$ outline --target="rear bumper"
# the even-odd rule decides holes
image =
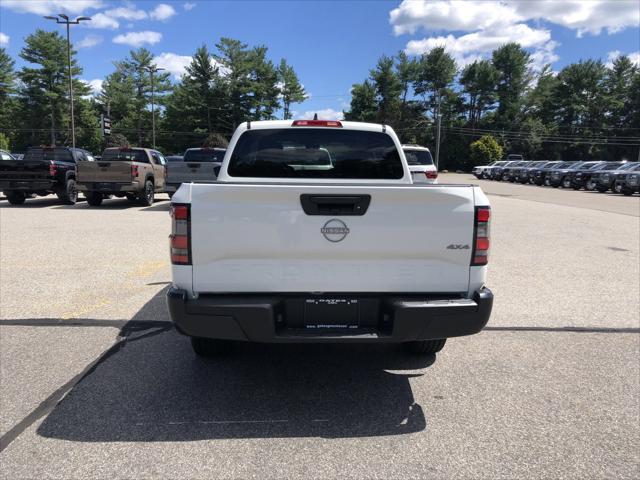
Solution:
[[[138,193],[142,191],[142,188],[138,182],[130,183],[104,182],[84,182],[76,184],[79,191],[93,191],[106,193],[129,192]]]
[[[333,342],[365,342],[396,343],[419,340],[437,339],[476,334],[487,324],[492,310],[493,294],[489,289],[483,288],[475,292],[472,299],[452,298],[424,295],[401,295],[360,294],[351,296],[360,299],[359,307],[360,323],[346,328],[339,328],[305,324],[304,309],[305,296],[279,294],[201,295],[196,299],[189,299],[185,291],[172,287],[166,295],[170,316],[178,331],[189,336],[244,341],[276,343]],[[332,297],[345,297],[350,296],[337,294]]]
[[[49,180],[44,179],[40,180],[0,180],[0,191],[27,191],[29,192],[45,190],[53,190],[55,184],[55,180]]]
[[[550,185],[557,186],[558,186],[561,184],[562,180],[562,178],[560,177],[547,177],[549,181]]]
[[[575,187],[585,187],[586,185],[590,179],[584,178],[585,177],[577,178],[573,177],[571,180],[571,185]]]

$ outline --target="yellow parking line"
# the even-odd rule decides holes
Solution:
[[[88,313],[104,306],[108,305],[112,302],[106,299],[101,299],[101,300],[91,305],[72,311],[66,313],[61,316],[62,320],[66,320],[74,318],[78,318],[84,316]]]

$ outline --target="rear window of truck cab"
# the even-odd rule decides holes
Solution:
[[[75,163],[75,161],[71,151],[65,148],[30,148],[25,155],[24,160],[29,161],[52,161],[71,162]]]
[[[247,130],[239,138],[233,150],[228,169],[228,175],[238,177],[287,178],[367,179],[399,179],[403,177],[404,171],[398,150],[391,137],[385,133],[368,131],[314,128],[284,128],[280,129],[267,129]]]
[[[225,154],[225,150],[209,149],[190,149],[185,152],[183,160],[186,162],[222,162]]]
[[[101,161],[132,161],[142,163],[149,163],[149,161],[146,153],[144,150],[122,149],[116,149],[112,150],[104,150]]]

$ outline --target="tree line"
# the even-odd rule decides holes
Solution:
[[[183,152],[185,148],[201,145],[208,137],[229,137],[242,121],[292,117],[291,105],[304,101],[307,95],[293,67],[284,58],[276,65],[267,57],[268,49],[264,46],[251,47],[235,39],[221,38],[212,53],[205,44],[197,49],[180,80],[172,83],[169,72],[159,71],[153,75],[153,92],[150,70],[155,67],[153,54],[145,48],[130,51],[125,59],[114,62],[114,71],[105,78],[97,95],[92,95],[90,87],[78,79],[82,74],[75,49],[71,51],[77,145],[98,153],[106,145],[150,145],[152,122],[150,104],[153,93],[156,111],[157,146],[167,153]],[[0,133],[13,150],[20,151],[33,144],[70,144],[68,81],[66,41],[59,33],[38,30],[26,38],[20,56],[28,65],[15,72],[15,61],[0,47]],[[113,135],[103,139],[99,123],[101,113],[111,119]]]
[[[516,43],[509,43],[493,51],[489,59],[475,61],[460,68],[444,47],[436,47],[419,57],[408,57],[403,51],[394,56],[382,56],[364,81],[352,86],[349,110],[344,112],[345,119],[383,123],[393,127],[403,142],[424,144],[435,150],[436,118],[441,117],[441,168],[468,169],[478,157],[469,146],[480,137],[493,137],[505,153],[519,153],[530,159],[636,159],[640,142],[640,72],[627,56],[620,56],[607,66],[599,60],[581,60],[553,73],[549,65],[535,72],[530,54]],[[269,59],[267,46],[249,46],[236,39],[222,38],[211,49],[206,44],[198,47],[180,80],[172,83],[169,72],[155,72],[153,90],[156,107],[157,145],[166,153],[181,153],[185,148],[201,145],[209,135],[228,138],[242,121],[292,117],[291,106],[304,101],[307,95],[293,67],[283,58],[278,64]],[[14,60],[0,47],[0,143],[8,143],[14,151],[22,151],[29,145],[70,143],[66,40],[57,32],[38,30],[27,37],[19,55],[27,64],[16,72]],[[93,96],[90,87],[79,79],[83,71],[72,48],[71,57],[75,93],[76,144],[98,153],[107,144],[149,145],[151,141],[151,76],[148,70],[154,66],[154,55],[143,47],[114,63],[114,70],[104,80],[100,93]],[[111,118],[113,135],[104,139],[98,126],[101,113]]]
[[[533,69],[531,55],[517,43],[508,43],[493,51],[490,59],[474,61],[460,69],[444,47],[437,47],[417,58],[409,58],[403,51],[394,57],[382,56],[363,82],[353,85],[350,109],[345,114],[345,119],[385,123],[394,127],[403,142],[423,144],[432,147],[435,143],[437,117],[441,114],[441,168],[469,169],[479,156],[470,150],[470,145],[481,137],[493,136],[504,152],[522,154],[529,159],[619,160],[624,158],[636,160],[640,146],[640,71],[627,56],[618,56],[609,67],[598,60],[584,60],[568,65],[556,74],[548,64],[538,72]]]

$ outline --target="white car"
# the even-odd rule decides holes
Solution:
[[[471,185],[414,184],[398,138],[390,127],[377,124],[315,120],[249,122],[238,126],[227,150],[216,183],[183,183],[172,199],[170,249],[173,283],[167,294],[169,313],[178,330],[190,338],[196,355],[215,355],[226,341],[283,342],[374,342],[403,343],[413,352],[433,355],[443,347],[447,338],[477,333],[488,323],[494,296],[485,285],[489,246],[490,203],[479,187]]]
[[[437,183],[438,172],[434,164],[433,158],[429,149],[418,145],[406,144],[401,146],[404,153],[412,176],[413,183]]]
[[[482,178],[486,178],[486,175],[490,168],[498,163],[499,162],[495,161],[491,163],[490,164],[481,166],[477,166],[472,169],[472,172],[476,178],[480,179]]]

